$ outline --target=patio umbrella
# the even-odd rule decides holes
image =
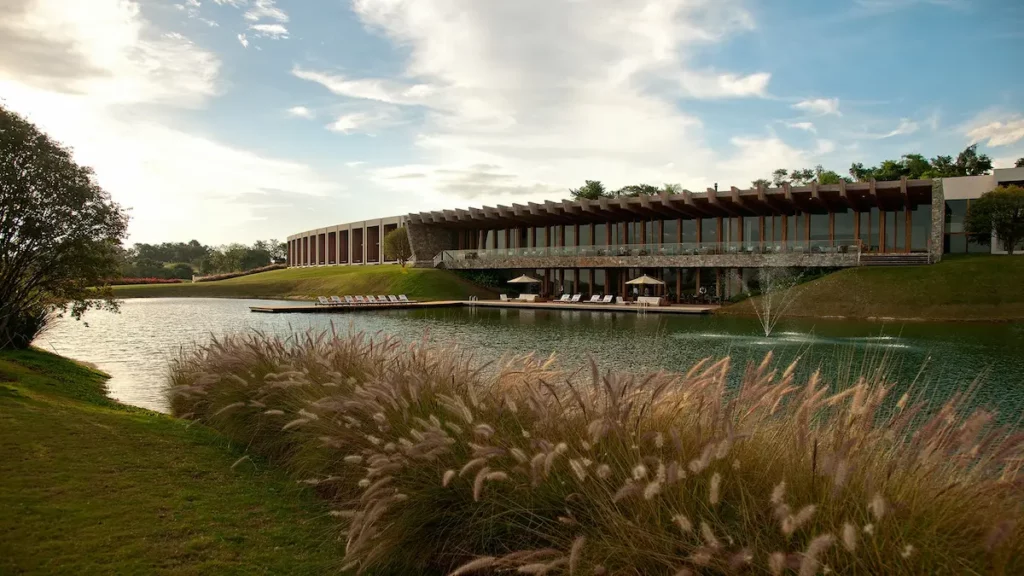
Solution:
[[[539,280],[531,277],[527,275],[523,275],[513,279],[508,282],[510,284],[522,284],[526,285],[535,284],[539,284],[542,282]],[[528,289],[526,292],[528,293]]]
[[[644,285],[661,286],[665,285],[665,282],[651,277],[647,275],[644,275],[640,277],[630,281],[626,282],[627,285]]]

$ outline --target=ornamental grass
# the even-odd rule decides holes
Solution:
[[[264,462],[285,468],[297,481],[312,485],[330,502],[346,551],[341,568],[376,574],[754,574],[1024,574],[1022,527],[1024,432],[999,424],[993,411],[973,407],[972,384],[940,407],[898,388],[879,370],[842,383],[824,381],[819,372],[797,379],[796,363],[778,366],[770,353],[758,364],[735,367],[729,358],[701,360],[685,373],[623,374],[601,370],[594,362],[580,370],[563,370],[554,359],[528,355],[480,365],[468,351],[418,342],[329,331],[280,337],[257,333],[230,336],[187,351],[172,364],[170,396],[173,414],[212,426]],[[730,370],[742,370],[740,386],[726,386]],[[253,465],[246,455],[236,465]]]

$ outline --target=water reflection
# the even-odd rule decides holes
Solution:
[[[40,340],[39,345],[71,357],[94,363],[111,374],[110,394],[121,401],[159,410],[167,409],[163,395],[167,362],[183,346],[217,335],[254,329],[283,334],[295,330],[337,328],[390,333],[405,339],[418,339],[427,333],[432,341],[471,348],[483,359],[492,359],[502,354],[536,352],[546,355],[557,351],[563,364],[576,367],[592,356],[605,368],[639,371],[659,369],[684,370],[703,357],[731,355],[736,362],[758,361],[771,349],[781,364],[800,356],[803,375],[819,367],[830,380],[847,381],[852,374],[887,362],[893,378],[904,386],[915,381],[941,399],[981,375],[985,381],[978,400],[999,406],[1005,418],[1016,419],[1024,408],[1024,330],[1020,324],[914,324],[886,326],[877,323],[783,320],[771,337],[765,337],[757,320],[712,317],[638,316],[634,313],[489,309],[448,309],[305,315],[257,315],[247,311],[253,301],[213,299],[148,299],[125,301],[120,315],[92,311],[85,317],[89,325],[64,320]]]

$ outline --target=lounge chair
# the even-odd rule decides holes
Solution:
[[[406,295],[402,294],[401,293],[398,297],[400,302],[405,303],[416,303],[416,301],[410,300],[408,299]]]
[[[366,299],[362,296],[358,295],[354,297],[356,304],[367,304],[367,303]]]
[[[571,297],[569,294],[564,294],[556,301],[559,302],[569,302]]]
[[[387,298],[390,303],[400,303],[400,301],[396,296],[392,295],[388,295]]]
[[[508,302],[509,300],[508,296],[505,294],[503,293],[499,295],[499,298],[501,302]]]
[[[330,296],[330,301],[331,305],[338,306],[344,305],[347,303],[337,296]]]
[[[387,296],[383,295],[378,295],[376,296],[378,303],[389,304],[391,303]]]
[[[344,295],[344,302],[348,305],[353,305],[357,304],[356,300],[354,299],[350,296],[346,295],[345,297]]]
[[[570,302],[577,303],[581,302],[582,294],[574,294],[570,300]]]
[[[373,295],[368,295],[365,297],[368,304],[379,304],[379,303]]]
[[[601,301],[602,304],[609,304],[613,303],[615,296],[611,294],[607,295],[605,295],[603,299]]]
[[[322,296],[318,296],[317,301],[313,303],[316,306],[329,306],[332,304],[331,303],[326,297]]]
[[[590,303],[601,303],[602,299],[602,296],[598,294],[594,294],[596,295],[592,295],[591,299],[587,302]]]

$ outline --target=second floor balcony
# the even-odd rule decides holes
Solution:
[[[838,240],[721,242],[702,242],[667,244],[635,244],[604,246],[579,246],[454,250],[444,251],[435,257],[435,265],[451,269],[591,268],[704,267],[847,267],[859,265],[862,250],[860,240]]]

